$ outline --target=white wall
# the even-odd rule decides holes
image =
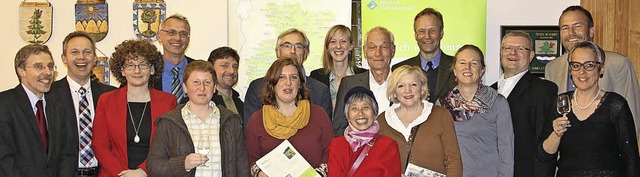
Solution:
[[[557,25],[560,14],[568,6],[580,4],[580,0],[487,0],[487,35],[486,39],[487,43],[486,52],[486,64],[487,66],[484,81],[485,84],[489,85],[495,82],[499,78],[500,68],[499,54],[500,50],[500,25]]]
[[[485,84],[490,84],[496,81],[499,76],[500,25],[557,25],[558,18],[562,10],[570,5],[579,4],[580,0],[538,0],[534,1],[524,0],[487,0],[487,69],[485,79]],[[227,15],[227,0],[165,0],[167,7],[167,16],[178,12],[189,18],[192,28],[192,35],[190,47],[187,51],[187,55],[199,59],[206,59],[210,51],[214,48],[228,44]],[[16,52],[27,43],[20,38],[18,31],[18,7],[21,0],[1,0],[0,5],[0,11],[2,18],[0,18],[0,33],[3,37],[0,43],[0,81],[0,91],[15,87],[18,83],[14,70],[13,62]],[[133,0],[112,0],[107,2],[109,6],[109,33],[103,41],[96,43],[99,49],[109,56],[113,53],[115,46],[124,40],[135,38],[132,26],[132,6]],[[68,0],[48,0],[53,4],[54,12],[54,21],[52,38],[46,43],[52,51],[55,62],[58,66],[59,76],[55,79],[59,79],[66,75],[66,69],[62,64],[60,57],[62,50],[61,42],[68,33],[75,30],[74,23],[75,19],[74,12],[74,5],[76,1]],[[157,45],[160,50],[161,46]]]
[[[188,56],[197,59],[206,59],[211,51],[216,48],[228,44],[227,15],[227,0],[165,0],[167,16],[178,13],[187,17],[191,26],[191,39],[190,46],[186,52]],[[0,5],[0,19],[2,39],[0,43],[0,91],[15,87],[19,82],[15,73],[13,61],[18,50],[29,43],[23,41],[18,32],[18,10],[21,0],[1,0]],[[97,48],[109,56],[114,52],[114,47],[125,40],[135,38],[132,22],[133,0],[111,0],[107,2],[109,10],[109,31],[105,39],[97,43]],[[45,44],[49,46],[58,69],[58,75],[56,80],[66,76],[67,71],[61,60],[62,48],[62,41],[67,34],[75,30],[75,0],[49,0],[53,7],[53,33],[50,39]],[[157,49],[162,50],[161,46],[156,42]],[[112,76],[112,84],[115,82]]]

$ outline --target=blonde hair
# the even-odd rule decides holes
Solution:
[[[395,93],[398,84],[400,80],[403,76],[411,74],[415,74],[420,82],[421,83],[422,93],[420,93],[420,99],[425,100],[429,96],[428,83],[427,78],[420,67],[416,66],[407,65],[403,65],[393,71],[390,77],[388,85],[387,92],[386,92],[388,100],[394,103],[398,103],[399,101],[396,96]]]

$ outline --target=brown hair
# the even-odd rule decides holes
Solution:
[[[72,39],[78,37],[83,37],[89,40],[92,46],[92,49],[95,54],[95,52],[96,48],[94,39],[87,33],[82,31],[76,31],[68,34],[64,39],[62,43],[63,49],[63,55],[66,55],[66,51],[68,47],[68,42]]]
[[[164,62],[161,54],[153,44],[148,41],[143,39],[137,40],[126,40],[120,44],[115,47],[115,52],[113,53],[109,62],[110,70],[115,77],[117,81],[126,86],[127,81],[126,78],[122,75],[122,71],[125,64],[128,60],[134,59],[137,57],[142,57],[142,59],[150,64],[153,68],[154,74],[151,75],[149,79],[149,86],[153,87],[155,81],[161,80],[163,69]]]
[[[456,64],[457,60],[459,53],[460,53],[465,50],[471,50],[475,52],[479,55],[480,59],[480,63],[482,68],[484,69],[486,65],[485,66],[484,56],[483,52],[476,46],[471,44],[467,44],[458,49],[454,57],[454,64],[451,66],[450,70],[453,71],[455,67],[455,62]]]
[[[415,23],[419,17],[429,15],[433,15],[439,20],[441,27],[440,25],[440,30],[443,30],[444,26],[443,15],[438,11],[434,9],[429,7],[424,9],[417,14],[414,19],[414,25],[415,27]]]
[[[215,49],[212,51],[211,52],[207,60],[213,64],[216,60],[220,59],[224,59],[228,57],[229,57],[233,58],[236,62],[240,63],[239,60],[240,58],[236,50],[230,47],[223,46]]]
[[[300,81],[300,87],[298,91],[296,99],[296,103],[301,100],[309,99],[309,91],[306,86],[305,82],[306,80],[305,76],[302,72],[302,68],[300,64],[296,60],[292,58],[286,57],[277,60],[271,65],[266,74],[264,78],[264,85],[260,93],[259,97],[261,101],[264,105],[268,105],[277,106],[276,96],[275,91],[275,86],[279,82],[279,78],[282,73],[283,67],[291,65],[297,68]]]
[[[30,44],[21,48],[17,53],[15,57],[14,63],[16,75],[18,76],[18,80],[20,80],[20,76],[17,71],[18,66],[19,67],[23,69],[25,69],[26,62],[28,58],[32,55],[37,55],[44,52],[44,53],[48,54],[51,58],[53,58],[48,46],[39,44]]]
[[[217,81],[216,73],[215,72],[212,63],[211,63],[207,61],[199,60],[195,60],[186,65],[186,66],[183,73],[183,83],[187,84],[186,83],[188,79],[193,71],[198,71],[210,73],[213,79],[212,82],[215,84]]]

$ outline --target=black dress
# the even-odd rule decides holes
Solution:
[[[130,110],[128,108],[127,117],[127,122],[126,126],[127,134],[128,167],[130,169],[137,169],[139,165],[145,161],[150,147],[151,131],[152,127],[151,114],[151,102],[128,102]],[[135,129],[138,129],[138,142],[135,141],[136,134]],[[131,114],[134,117],[132,122]]]
[[[547,154],[542,147],[541,141],[538,148],[538,158],[544,162],[557,164],[558,169],[556,177],[636,177],[640,176],[640,160],[635,132],[635,128],[631,112],[625,99],[621,96],[613,92],[605,92],[596,109],[587,119],[580,121],[572,111],[567,115],[571,125],[562,137],[558,150],[560,157],[556,162],[558,153],[554,154]],[[547,136],[552,133],[553,127],[547,126],[544,131]],[[573,91],[564,94],[573,96]]]

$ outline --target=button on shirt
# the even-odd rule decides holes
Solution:
[[[529,70],[526,70],[513,76],[505,79],[504,76],[504,74],[501,75],[499,80],[498,83],[498,92],[506,98],[508,98],[508,97],[515,86],[518,82],[524,75]]]
[[[213,101],[209,101],[209,107],[213,108],[213,111],[205,121],[203,121],[190,111],[189,108],[191,102],[188,102],[181,110],[182,115],[187,127],[193,141],[194,147],[197,153],[199,141],[203,136],[210,136],[210,149],[207,155],[209,159],[206,163],[207,167],[203,166],[197,166],[195,177],[222,177],[221,156],[221,151],[219,135],[220,127],[220,112]]]
[[[164,64],[164,70],[162,74],[162,91],[169,93],[173,92],[171,91],[172,81],[174,76],[171,70],[176,66],[180,68],[178,71],[178,76],[181,82],[179,83],[184,83],[182,82],[183,80],[182,75],[187,64],[187,60],[185,56],[181,62],[176,65],[173,64],[166,59],[163,58]]]
[[[377,112],[380,114],[388,109],[390,105],[390,101],[387,98],[386,92],[388,87],[388,83],[391,73],[388,74],[387,78],[382,84],[378,84],[375,80],[373,75],[372,74],[370,70],[369,73],[369,83],[370,89],[374,94],[376,100],[378,104],[379,111]]]
[[[82,87],[86,89],[85,97],[86,96],[88,104],[88,108],[90,111],[90,116],[91,122],[90,127],[93,127],[93,123],[95,115],[95,107],[93,98],[90,85],[91,86],[90,82],[88,82],[82,86],[73,80],[69,78],[67,78],[70,88],[70,90],[74,106],[76,121],[79,125],[80,120],[79,113],[80,115],[79,108],[80,93],[77,91]],[[78,167],[81,168],[97,167],[98,163],[97,158],[93,157],[86,166],[81,163],[79,157],[78,163]],[[81,126],[77,126],[76,128],[79,134],[81,132],[80,127]]]

